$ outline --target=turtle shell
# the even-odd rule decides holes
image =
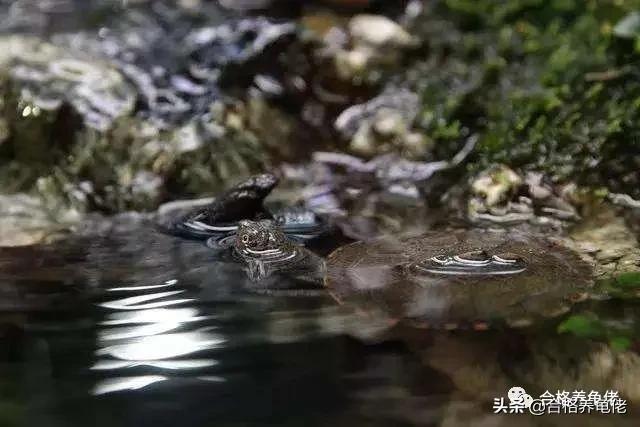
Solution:
[[[513,326],[530,324],[535,318],[555,316],[566,312],[571,304],[584,298],[588,289],[593,285],[593,267],[576,253],[554,240],[520,231],[506,231],[468,230],[464,231],[430,232],[420,236],[403,239],[384,238],[368,242],[358,242],[338,248],[327,258],[325,284],[330,292],[339,302],[356,306],[364,311],[387,315],[392,320],[410,320],[420,326],[456,327],[466,323],[480,328],[490,322],[502,320]]]

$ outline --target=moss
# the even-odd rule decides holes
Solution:
[[[38,180],[38,191],[52,204],[59,203],[83,211],[98,211],[112,213],[128,210],[150,210],[169,198],[217,193],[229,183],[263,168],[267,161],[266,156],[250,133],[228,134],[223,138],[215,138],[207,134],[196,121],[190,122],[181,128],[167,131],[158,130],[152,124],[137,119],[129,118],[121,121],[107,134],[89,130],[77,133],[75,143],[64,160],[54,166],[51,172]],[[184,145],[185,127],[195,127],[194,142]]]
[[[613,350],[620,351],[626,350],[631,346],[636,335],[634,330],[614,322],[607,322],[601,319],[595,313],[589,313],[585,314],[576,314],[569,317],[559,324],[557,328],[558,333],[568,333],[579,338],[601,341],[606,341]]]
[[[542,169],[558,179],[576,179],[588,185],[604,185],[614,190],[640,195],[640,179],[636,172],[640,164],[639,112],[640,86],[636,76],[638,51],[634,47],[636,28],[630,24],[626,31],[632,36],[619,37],[621,20],[631,18],[640,4],[634,1],[561,1],[521,0],[506,2],[478,2],[474,0],[447,0],[426,13],[415,29],[427,41],[429,48],[403,76],[422,94],[423,104],[421,127],[445,150],[452,152],[466,132],[480,133],[479,151],[470,168],[479,169],[497,161],[525,169]]]
[[[601,323],[597,317],[584,315],[573,315],[561,323],[558,327],[558,332],[563,333],[571,333],[576,336],[584,338],[600,338],[606,335],[606,327]]]
[[[615,298],[622,299],[636,299],[640,294],[640,272],[626,272],[610,278],[604,279],[598,282],[598,287],[599,291]]]

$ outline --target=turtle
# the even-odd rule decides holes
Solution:
[[[261,281],[275,273],[285,274],[312,281],[325,290],[339,303],[351,305],[364,312],[375,312],[394,322],[403,321],[417,326],[455,328],[465,325],[478,329],[503,321],[510,326],[527,325],[536,320],[558,316],[568,311],[572,304],[584,300],[594,283],[593,264],[557,239],[518,229],[506,230],[472,229],[429,231],[417,236],[403,238],[385,237],[350,243],[337,248],[324,259],[288,237],[272,220],[239,221],[233,252],[245,265],[250,278],[255,281]]]
[[[312,211],[300,206],[287,207],[271,211],[264,204],[264,200],[278,184],[279,180],[275,175],[267,173],[252,176],[238,183],[210,201],[203,205],[197,201],[187,203],[187,213],[181,204],[170,206],[168,216],[172,217],[168,224],[160,224],[162,231],[189,239],[204,240],[210,248],[221,250],[226,249],[233,245],[239,221],[245,219],[254,220],[269,219],[275,222],[289,238],[301,242],[314,239],[324,234],[329,228],[327,221]]]

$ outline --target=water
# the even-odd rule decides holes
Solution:
[[[125,426],[148,425],[232,426],[275,425],[468,425],[469,417],[495,425],[535,425],[539,419],[522,415],[492,415],[493,397],[505,397],[510,386],[521,385],[532,394],[558,388],[616,389],[629,398],[637,396],[640,359],[634,350],[614,351],[598,339],[588,340],[555,332],[559,320],[551,319],[533,328],[517,329],[438,331],[399,326],[385,333],[370,315],[355,312],[324,294],[296,297],[258,293],[238,263],[219,258],[203,244],[160,234],[149,223],[124,217],[123,221],[97,227],[97,235],[75,238],[57,245],[0,250],[0,289],[3,295],[0,334],[0,426]],[[633,325],[639,311],[637,302],[602,301],[579,305],[573,313],[597,313],[611,325]],[[588,421],[600,425],[631,425],[638,420],[631,405],[629,415],[544,418],[546,425],[583,425]]]

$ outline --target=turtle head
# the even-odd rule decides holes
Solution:
[[[324,261],[310,251],[288,239],[278,225],[273,220],[264,220],[258,221],[244,220],[239,222],[234,247],[235,252],[247,265],[247,272],[251,280],[258,281],[277,271],[287,271],[296,277],[319,284],[324,273]]]
[[[235,249],[241,253],[261,251],[276,249],[280,249],[286,242],[286,238],[277,225],[272,220],[263,220],[259,221],[243,220],[238,223],[237,235],[235,245]]]

